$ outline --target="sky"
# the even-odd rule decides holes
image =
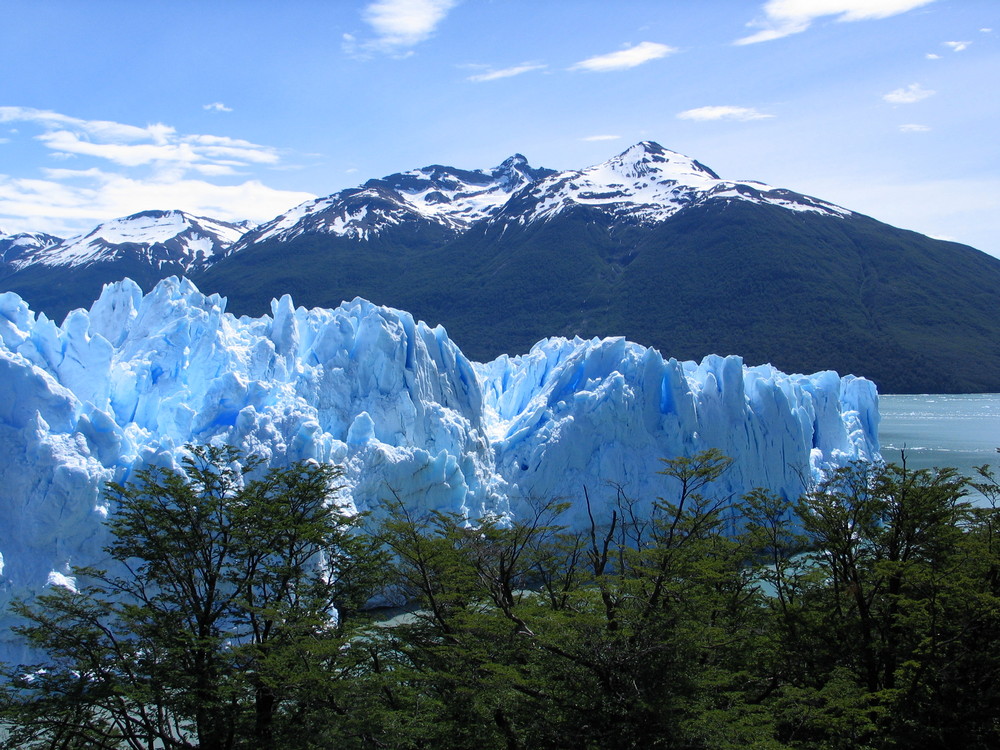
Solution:
[[[604,161],[645,139],[699,160],[725,179],[752,179],[821,198],[897,226],[968,244],[1000,258],[1000,0],[391,0],[88,0],[0,0],[0,232],[42,231],[66,238],[89,230],[101,222],[147,209],[179,209],[216,219],[265,221],[306,200],[386,175],[432,164],[489,169],[517,152],[535,166],[576,170]]]

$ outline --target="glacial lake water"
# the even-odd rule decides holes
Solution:
[[[973,394],[953,395],[928,394],[924,395],[879,395],[881,420],[879,433],[882,455],[887,462],[900,463],[901,453],[905,450],[907,466],[913,468],[954,467],[967,476],[976,476],[974,467],[989,463],[1000,475],[1000,407],[1000,394]]]

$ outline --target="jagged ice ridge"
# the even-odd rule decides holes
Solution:
[[[72,585],[71,565],[101,564],[108,508],[101,490],[107,481],[126,482],[142,464],[178,466],[186,443],[233,443],[277,466],[307,458],[344,467],[344,500],[361,510],[394,492],[412,508],[452,511],[473,517],[517,515],[532,498],[563,497],[579,502],[586,486],[600,518],[616,497],[610,481],[643,504],[668,493],[658,460],[717,447],[736,461],[715,490],[739,493],[761,486],[795,497],[809,480],[851,460],[877,458],[878,397],[870,381],[828,372],[808,376],[784,374],[769,366],[744,367],[740,358],[711,356],[700,363],[680,362],[619,338],[540,341],[528,354],[471,364],[440,327],[432,328],[406,313],[356,299],[332,310],[295,308],[288,295],[272,303],[272,316],[237,318],[225,312],[225,299],[200,293],[190,281],[171,277],[145,295],[129,279],[107,286],[89,311],[76,309],[61,326],[34,312],[13,292],[0,295],[0,515],[0,605],[50,584]],[[584,524],[586,511],[576,502],[567,519]]]

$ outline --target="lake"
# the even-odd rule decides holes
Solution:
[[[1000,445],[1000,394],[978,394],[948,395],[927,394],[923,395],[879,395],[881,421],[879,435],[882,453],[886,461],[899,463],[902,450],[906,453],[907,466],[913,468],[954,467],[966,476],[975,476],[975,467],[989,463],[1000,474],[1000,455],[996,450]]]

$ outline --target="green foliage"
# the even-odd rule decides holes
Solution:
[[[304,706],[331,691],[326,687],[336,675],[337,647],[343,645],[346,620],[370,596],[377,579],[370,541],[354,532],[359,520],[330,503],[337,473],[332,467],[304,464],[269,471],[262,479],[249,478],[258,465],[231,448],[195,447],[181,471],[156,467],[141,471],[132,483],[108,487],[117,509],[109,523],[115,538],[106,550],[123,574],[81,569],[74,572],[86,585],[78,591],[56,587],[32,604],[22,603],[15,608],[29,623],[19,629],[33,647],[47,655],[47,664],[15,669],[7,691],[5,716],[13,723],[7,747],[87,746],[92,747],[272,747],[309,729],[302,723]]]
[[[328,505],[331,470],[301,465],[250,481],[229,449],[196,449],[184,473],[150,470],[129,486],[112,488],[119,503],[110,554],[130,567],[125,577],[80,571],[81,590],[56,589],[20,610],[30,622],[20,631],[49,657],[44,664],[11,670],[3,714],[12,725],[8,747],[459,748],[557,748],[810,749],[993,748],[1000,744],[1000,484],[985,466],[976,485],[994,504],[974,507],[964,499],[967,482],[951,470],[913,471],[904,466],[855,465],[836,472],[802,498],[790,501],[762,489],[736,499],[715,490],[730,461],[715,450],[663,462],[664,496],[641,505],[617,489],[608,518],[571,531],[559,522],[567,504],[543,500],[515,519],[471,519],[448,513],[418,514],[393,497],[361,525]],[[379,581],[382,600],[395,598],[400,607],[381,619],[363,617],[365,602]]]

